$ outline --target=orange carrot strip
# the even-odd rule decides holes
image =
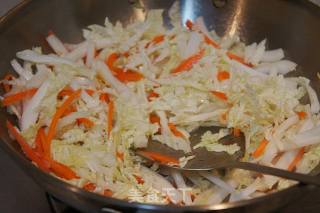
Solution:
[[[113,123],[114,111],[114,103],[111,99],[111,101],[109,101],[108,106],[108,123],[107,130],[108,138],[110,138],[111,131],[113,127]]]
[[[74,105],[70,105],[72,106],[68,107],[61,117],[64,117],[72,113],[77,111],[76,107]]]
[[[254,66],[250,63],[245,62],[245,60],[241,57],[230,52],[227,52],[227,55],[230,59],[235,60],[247,66],[252,67]]]
[[[43,130],[43,128],[39,128],[36,135],[35,142],[35,151],[40,155],[42,155],[44,153],[44,149],[43,145],[45,144],[42,143],[41,134],[43,133],[41,133]]]
[[[220,45],[209,37],[202,32],[200,30],[200,34],[201,32],[204,36],[204,39],[205,43],[214,47],[215,48],[219,49],[220,47]],[[187,28],[190,30],[194,29],[193,28],[193,24],[194,25],[192,21],[188,19],[185,24],[186,24]]]
[[[164,155],[160,153],[144,150],[139,150],[138,152],[142,153],[140,154],[142,155],[152,159],[156,161],[160,162],[164,164],[170,164],[179,165],[179,160],[173,157]]]
[[[216,42],[214,41],[206,35],[204,35],[204,39],[205,43],[214,47],[215,48],[219,49],[220,47],[220,45]]]
[[[5,92],[7,93],[12,89],[12,85],[6,84],[7,83],[2,83],[3,87]],[[15,78],[13,75],[9,74],[8,74],[2,79],[5,80],[11,80]]]
[[[84,190],[90,191],[94,191],[96,189],[96,185],[94,183],[88,182],[82,187]]]
[[[240,137],[241,133],[241,130],[238,128],[233,128],[233,135],[236,137]]]
[[[302,111],[298,111],[300,112],[296,112],[296,113],[298,116],[300,120],[304,120],[305,119],[307,115],[306,112]]]
[[[192,21],[188,19],[185,24],[186,24],[187,28],[190,30],[192,30],[193,26],[193,22]]]
[[[300,148],[297,154],[294,159],[290,164],[288,167],[289,172],[290,171],[293,171],[296,167],[297,165],[301,160],[303,156],[305,151],[303,146],[302,148]]]
[[[129,51],[125,51],[127,52],[122,53],[123,56],[127,58],[128,57],[130,56],[130,52]]]
[[[31,148],[26,142],[25,140],[15,127],[8,121],[7,122],[7,126],[9,130],[13,135],[18,142],[28,158],[34,162],[43,170],[48,172],[50,168],[52,172],[58,176],[65,179],[70,180],[76,178],[78,178],[76,174],[68,167],[62,164],[51,159],[45,159],[47,158],[41,156],[34,152]]]
[[[76,179],[78,179],[79,178],[73,170],[72,170],[67,166],[63,164],[53,160],[51,162],[51,169],[54,174],[61,178],[63,178],[67,180]]]
[[[138,184],[144,184],[145,181],[144,180],[141,176],[135,175],[133,175],[136,180]]]
[[[211,91],[212,94],[218,98],[222,100],[227,101],[228,99],[225,93],[217,91]]]
[[[149,100],[147,101],[152,101],[153,98],[158,98],[159,96],[159,94],[153,91],[150,91],[147,98]]]
[[[156,115],[155,114],[151,114],[149,117],[150,124],[151,123],[153,124],[156,123],[160,125],[160,118]]]
[[[122,152],[117,151],[116,154],[116,156],[119,160],[124,161],[124,153]]]
[[[51,142],[54,136],[56,131],[56,127],[60,118],[62,117],[65,112],[72,104],[74,100],[80,96],[81,91],[80,89],[76,91],[66,99],[62,105],[57,109],[51,121],[48,132],[47,136],[46,141],[47,146],[50,147]],[[51,151],[49,149],[49,157],[50,155]]]
[[[100,102],[101,101],[105,101],[107,104],[110,100],[109,95],[106,93],[101,93],[99,97]]]
[[[177,137],[185,138],[184,137],[184,136],[176,127],[173,123],[168,123],[168,126],[172,133]]]
[[[49,159],[50,153],[49,155],[50,149],[50,144],[47,144],[46,136],[44,128],[40,128],[39,131],[39,137],[43,148],[43,152],[44,158],[45,158]]]
[[[184,71],[190,70],[194,64],[198,63],[199,60],[204,56],[205,50],[203,49],[202,48],[199,52],[182,61],[176,68],[171,71],[172,74],[178,73]]]
[[[66,87],[59,92],[58,94],[58,98],[63,98],[63,97],[72,95],[74,92],[74,90],[68,86]]]
[[[120,56],[118,53],[112,53],[106,58],[105,62],[106,64],[113,73],[117,79],[121,81],[122,82],[135,82],[140,80],[143,79],[143,75],[138,72],[131,70],[125,70],[121,68],[115,67],[114,64],[116,61]]]
[[[27,90],[16,93],[5,97],[4,98],[2,102],[3,106],[8,106],[15,103],[31,97],[36,93],[38,89],[36,88],[30,88],[32,89],[27,89]]]
[[[122,82],[126,82],[125,83],[129,82],[133,82],[140,81],[142,78],[143,80],[143,75],[141,73],[131,70],[124,71],[124,70],[117,68],[119,69],[116,74],[115,77]]]
[[[21,148],[27,157],[37,165],[38,165],[41,170],[48,172],[50,167],[50,166],[49,162],[44,159],[38,154],[32,150],[32,149],[19,132],[8,120],[6,123],[6,124],[9,131],[17,141],[19,144]]]
[[[104,197],[105,196],[111,197],[113,194],[111,190],[107,189],[105,189],[103,193]]]
[[[163,41],[164,41],[165,36],[163,35],[159,35],[155,37],[154,37],[152,41],[154,43],[152,44],[157,44]]]
[[[76,120],[78,125],[83,124],[85,128],[90,128],[94,126],[94,122],[87,118],[79,118],[77,119]]]
[[[85,89],[86,93],[91,96],[95,93],[95,91],[91,89]]]
[[[161,129],[160,118],[155,114],[151,114],[150,113],[149,118],[150,123],[155,124],[155,123],[159,125],[158,132],[159,133],[161,133]]]
[[[163,35],[157,35],[159,36],[155,36],[151,41],[146,44],[145,48],[147,48],[151,45],[155,45],[161,43],[163,41],[164,41],[165,36]]]
[[[260,157],[264,152],[264,151],[266,147],[269,142],[268,140],[264,139],[260,142],[260,143],[258,147],[256,149],[252,154],[253,157],[256,158]]]
[[[217,75],[217,79],[220,81],[222,81],[226,80],[230,78],[230,73],[227,71],[218,71]]]
[[[114,64],[116,61],[120,56],[118,53],[112,53],[106,58],[105,63],[109,68],[111,71],[116,72],[118,71],[114,70],[117,68],[114,65]]]

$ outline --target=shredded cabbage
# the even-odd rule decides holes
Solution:
[[[8,86],[8,92],[0,98],[5,101],[8,97],[32,88],[38,89],[36,93],[17,100],[8,106],[8,112],[17,116],[22,136],[38,157],[49,149],[44,158],[63,164],[77,175],[70,180],[66,180],[60,173],[49,168],[52,174],[79,187],[100,194],[134,202],[187,205],[216,204],[226,201],[235,201],[259,196],[291,186],[294,182],[266,175],[256,178],[256,173],[235,169],[228,170],[223,175],[213,172],[198,173],[169,171],[156,164],[148,168],[143,159],[135,154],[134,149],[146,147],[150,143],[162,143],[175,150],[182,150],[186,155],[177,160],[182,168],[193,158],[192,150],[204,146],[208,151],[225,152],[232,155],[241,148],[237,145],[222,145],[218,140],[231,133],[230,129],[237,129],[245,135],[245,154],[242,160],[308,174],[320,162],[320,131],[319,100],[308,79],[301,77],[285,77],[287,73],[294,71],[297,65],[286,59],[282,49],[266,50],[266,40],[246,46],[237,35],[221,37],[208,29],[202,17],[197,17],[189,30],[181,21],[179,4],[177,0],[169,11],[170,29],[166,29],[163,20],[164,10],[150,10],[145,18],[124,25],[120,22],[112,23],[107,17],[103,26],[92,25],[83,30],[84,41],[78,44],[65,44],[53,34],[46,38],[55,53],[43,54],[40,47],[18,52],[16,56],[23,61],[21,66],[15,58],[11,63],[18,76],[13,79],[5,79],[0,82]],[[202,126],[221,126],[220,132],[205,132],[197,145],[191,148],[190,139],[191,132]],[[50,146],[41,151],[38,135],[41,127]],[[65,104],[77,91],[81,91],[64,110]],[[298,163],[293,160],[302,151],[303,155]],[[307,94],[311,103],[301,101]],[[262,142],[266,144],[262,151],[258,150]],[[49,133],[53,136],[50,142]]]

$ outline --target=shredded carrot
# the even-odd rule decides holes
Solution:
[[[5,92],[7,93],[12,89],[12,85],[6,83],[2,83],[3,87]],[[14,75],[8,74],[2,79],[4,80],[8,80],[9,81],[14,79],[16,77],[12,76]]]
[[[130,82],[134,82],[139,81],[145,77],[140,73],[132,70],[123,71],[125,70],[119,69],[116,74],[115,77],[122,82],[126,82],[124,83]]]
[[[110,99],[108,94],[106,93],[101,93],[99,97],[100,102],[101,101],[105,101],[103,102],[109,103]]]
[[[300,112],[296,112],[296,113],[298,116],[300,120],[304,120],[306,118],[307,114],[307,113],[303,111],[298,111]]]
[[[28,158],[38,165],[40,169],[41,169],[47,172],[50,170],[56,175],[62,178],[69,180],[73,179],[78,177],[70,168],[64,165],[49,158],[49,159],[44,156],[42,156],[32,150],[28,143],[27,143],[23,137],[13,125],[8,121],[7,122],[7,127],[9,131],[15,138]]]
[[[4,98],[2,101],[3,106],[8,106],[17,102],[27,99],[31,97],[36,93],[38,89],[36,88],[30,88],[32,89],[27,89],[27,90],[16,93],[5,97]]]
[[[82,124],[82,126],[83,124],[85,128],[90,128],[94,126],[94,122],[87,118],[79,118],[77,119],[76,120],[78,125]]]
[[[155,114],[150,114],[149,119],[150,123],[154,124],[155,123],[159,124],[160,126],[160,120],[159,116],[158,116]]]
[[[144,150],[138,150],[139,153],[144,156],[148,158],[150,158],[156,161],[160,162],[164,164],[168,164],[179,165],[179,160],[175,158],[170,156],[164,155],[160,153]]]
[[[43,149],[43,153],[44,157],[48,159],[50,155],[49,153],[50,151],[50,144],[47,144],[46,136],[45,131],[45,129],[44,128],[40,128],[39,131],[39,138],[41,142]]]
[[[122,82],[128,83],[126,82],[133,82],[140,81],[144,76],[140,73],[136,71],[131,70],[127,70],[120,68],[119,68],[114,65],[116,61],[120,56],[120,54],[116,53],[112,53],[106,58],[105,62],[106,64],[113,73],[116,78]]]
[[[241,130],[238,128],[233,128],[233,135],[236,137],[240,137],[241,133]]]
[[[116,154],[116,156],[119,160],[124,161],[124,153],[122,152],[117,151]]]
[[[63,178],[67,180],[75,179],[79,179],[79,178],[73,170],[72,170],[67,166],[56,161],[52,160],[51,161],[51,169],[53,173],[59,177]]]
[[[144,180],[141,176],[135,175],[133,175],[136,180],[138,184],[144,184],[145,181]]]
[[[85,89],[86,93],[91,96],[95,93],[95,91],[91,89]]]
[[[218,71],[217,75],[217,79],[220,81],[222,81],[226,80],[230,78],[230,73],[227,71]]]
[[[220,47],[220,45],[216,42],[214,41],[206,35],[204,35],[204,39],[205,43],[214,47],[215,48],[219,49]]]
[[[110,100],[108,104],[108,119],[107,134],[109,139],[110,137],[111,131],[113,127],[113,123],[114,111],[114,104],[112,100]]]
[[[38,153],[34,152],[27,142],[25,140],[18,130],[8,121],[7,120],[6,124],[9,131],[13,136],[19,144],[21,148],[27,157],[31,160],[37,165],[38,165],[41,170],[48,172],[50,167],[50,166],[49,162],[41,158],[41,157]]]
[[[303,146],[302,148],[300,148],[297,154],[294,159],[290,164],[288,167],[289,172],[290,171],[293,171],[296,167],[297,165],[301,160],[303,156],[305,151]]]
[[[173,123],[168,123],[168,126],[172,133],[177,137],[185,138],[183,137],[185,137],[176,127]]]
[[[73,105],[72,105],[68,107],[61,117],[64,117],[72,113],[77,111],[76,107]]]
[[[185,24],[186,24],[187,28],[190,30],[192,30],[193,26],[193,22],[192,21],[188,19]]]
[[[58,94],[58,98],[63,98],[63,97],[72,95],[74,92],[74,90],[70,87],[68,86],[66,87],[59,92]]]
[[[180,137],[184,138],[185,137],[176,127],[173,123],[168,123],[168,126],[170,130],[176,137]],[[149,119],[150,123],[154,124],[157,123],[160,127],[158,131],[159,132],[161,132],[161,127],[160,120],[159,116],[158,116],[155,114],[150,114]]]
[[[214,47],[215,48],[219,49],[220,47],[220,45],[216,42],[213,40],[208,36],[204,33],[200,31],[200,34],[201,32],[204,36],[204,39],[205,43]],[[185,24],[186,24],[187,28],[190,30],[194,29],[193,28],[193,24],[194,25],[192,21],[188,19]]]
[[[158,133],[162,132],[161,131],[161,127],[160,120],[159,116],[158,116],[155,114],[151,114],[150,113],[149,118],[150,123],[155,124],[155,123],[159,125]]]
[[[118,70],[114,65],[114,64],[118,59],[121,56],[117,53],[112,53],[106,58],[105,63],[109,68],[112,72],[117,73],[117,69]]]
[[[81,91],[80,89],[76,91],[66,99],[62,105],[57,109],[51,121],[48,132],[46,140],[47,146],[50,147],[51,142],[54,136],[56,131],[56,127],[59,120],[63,115],[67,109],[71,106],[74,100],[80,96]],[[49,149],[49,157],[51,153]]]
[[[264,152],[264,151],[266,147],[269,142],[269,141],[264,138],[260,143],[258,147],[256,149],[252,154],[253,157],[256,158],[260,157]]]
[[[147,48],[151,45],[155,45],[161,43],[163,41],[164,41],[165,36],[163,35],[157,35],[159,36],[155,36],[151,41],[146,44],[145,48]]]
[[[129,51],[127,51],[121,54],[125,57],[126,57],[126,58],[130,56],[130,55]]]
[[[105,196],[111,197],[113,194],[111,190],[107,189],[105,189],[103,193],[104,197]]]
[[[96,185],[94,183],[88,182],[82,187],[84,190],[90,191],[94,191],[96,189]]]
[[[43,133],[41,133],[43,130],[43,128],[39,128],[36,135],[35,142],[35,150],[38,154],[39,152],[39,155],[43,155],[44,151],[44,147],[43,146],[44,144],[42,143],[41,134]]]
[[[222,100],[227,101],[228,99],[228,98],[225,93],[217,91],[211,91],[212,94],[218,98]]]
[[[192,68],[194,64],[198,63],[199,60],[204,56],[205,50],[203,49],[202,48],[199,52],[182,61],[178,66],[171,71],[173,74],[181,72],[190,70]]]
[[[153,91],[150,91],[147,98],[149,100],[147,101],[152,101],[153,98],[158,98],[159,96],[159,94]]]
[[[241,57],[230,52],[227,52],[227,55],[230,59],[238,61],[238,62],[243,64],[249,67],[253,67],[254,66],[250,63],[245,62],[244,58]]]

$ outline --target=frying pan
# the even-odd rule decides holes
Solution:
[[[303,75],[310,79],[313,87],[320,95],[320,85],[316,75],[320,68],[320,9],[310,2],[303,0],[244,0],[214,1],[216,8],[211,0],[181,0],[181,11],[183,20],[196,18],[201,15],[209,28],[214,29],[221,36],[238,33],[243,41],[247,44],[267,38],[269,49],[282,47],[288,57],[300,65],[294,75]],[[122,0],[28,0],[21,3],[0,19],[0,63],[1,77],[10,70],[9,61],[14,57],[16,52],[34,46],[47,46],[44,39],[48,31],[52,29],[63,41],[73,43],[81,41],[81,29],[91,24],[103,24],[104,19],[107,15],[113,23],[119,19],[124,24],[137,19],[143,19],[147,10],[157,8],[168,9],[174,1],[168,0],[141,0],[139,6],[144,5],[145,11],[137,6],[136,1]],[[172,212],[199,212],[219,210],[226,212],[234,212],[253,211],[265,212],[280,208],[297,200],[314,190],[314,186],[305,186],[300,184],[272,194],[254,199],[208,206],[181,207],[170,205],[152,205],[136,203],[130,203],[126,201],[105,197],[77,188],[41,171],[31,163],[24,155],[16,142],[9,138],[4,121],[10,117],[2,107],[0,113],[0,145],[38,184],[55,197],[72,206],[84,212],[120,212],[137,211],[142,212],[149,211]]]

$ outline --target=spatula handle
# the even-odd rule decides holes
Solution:
[[[304,174],[292,172],[281,169],[260,165],[254,163],[244,162],[237,162],[230,164],[228,167],[232,168],[236,168],[253,171],[260,173],[271,175],[288,179],[298,181],[302,183],[315,185],[320,186],[320,177],[308,175],[309,174]]]

